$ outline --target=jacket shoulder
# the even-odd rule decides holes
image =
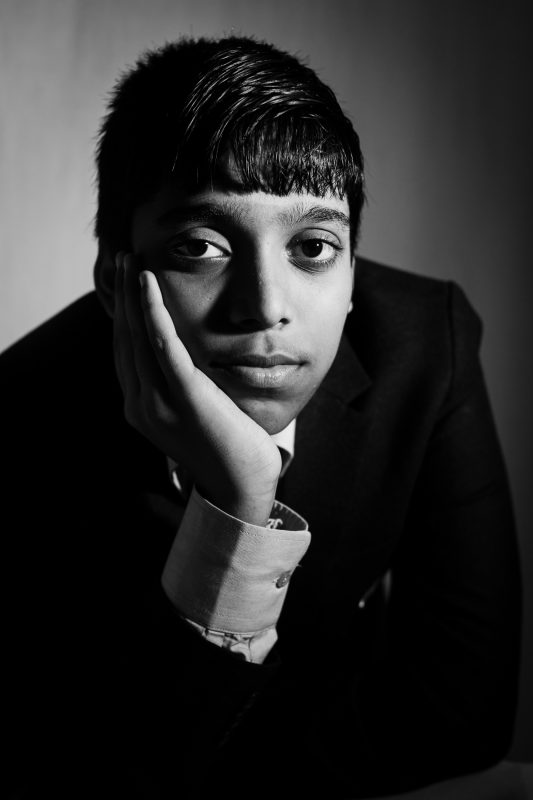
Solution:
[[[0,381],[3,387],[3,398],[7,416],[15,426],[23,425],[26,430],[40,429],[45,424],[50,427],[91,412],[102,404],[102,398],[115,391],[112,338],[112,325],[99,302],[96,293],[92,292],[80,298],[16,342],[0,355]]]
[[[435,313],[440,317],[450,312],[450,305],[462,317],[475,318],[480,324],[480,318],[470,303],[461,287],[453,281],[430,277],[394,267],[384,265],[365,259],[358,259],[355,280],[355,299],[364,303],[365,307],[374,307],[376,314],[381,309],[388,311],[392,322],[396,324],[403,321],[432,318]]]
[[[393,360],[397,363],[419,361],[431,364],[432,357],[439,357],[443,361],[457,349],[478,350],[482,331],[481,320],[461,288],[453,281],[423,276],[400,269],[379,264],[366,259],[357,259],[354,292],[354,312],[348,319],[346,333],[363,361],[368,360],[369,366],[377,359]]]
[[[98,300],[95,292],[89,292],[25,335],[0,354],[0,374],[5,375],[34,370],[40,373],[53,369],[55,365],[59,368],[66,366],[66,361],[70,358],[79,363],[80,359],[96,349],[106,337],[110,324]]]

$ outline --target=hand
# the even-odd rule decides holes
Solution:
[[[196,367],[178,335],[164,302],[156,276],[148,270],[138,271],[132,255],[118,254],[116,261],[114,336],[115,364],[125,400],[124,410],[127,421],[164,453],[186,468],[203,496],[219,508],[244,521],[264,526],[269,517],[281,468],[280,452],[268,434],[236,405],[218,386]]]

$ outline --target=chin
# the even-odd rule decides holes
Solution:
[[[294,418],[298,412],[298,408],[291,405],[270,399],[265,400],[259,399],[240,398],[234,400],[237,406],[260,426],[270,435],[278,433],[286,427]]]

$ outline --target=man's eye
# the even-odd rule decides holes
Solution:
[[[219,246],[204,240],[193,239],[173,245],[172,253],[179,256],[189,258],[217,258],[226,255],[225,251]]]
[[[337,252],[340,248],[337,247],[330,242],[317,238],[308,238],[310,239],[301,240],[295,244],[294,253],[296,258],[302,258],[320,262],[328,262],[335,258]]]

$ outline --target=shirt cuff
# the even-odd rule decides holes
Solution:
[[[204,638],[209,642],[229,652],[232,656],[241,658],[252,663],[263,663],[277,640],[277,633],[275,627],[268,628],[257,633],[230,633],[213,630],[204,627],[186,618],[187,623],[191,626]]]
[[[162,586],[169,599],[181,615],[207,629],[230,633],[253,633],[275,626],[283,605],[291,575],[308,548],[311,537],[304,519],[286,506],[275,501],[268,527],[261,527],[243,522],[217,508],[193,489],[162,574]]]

